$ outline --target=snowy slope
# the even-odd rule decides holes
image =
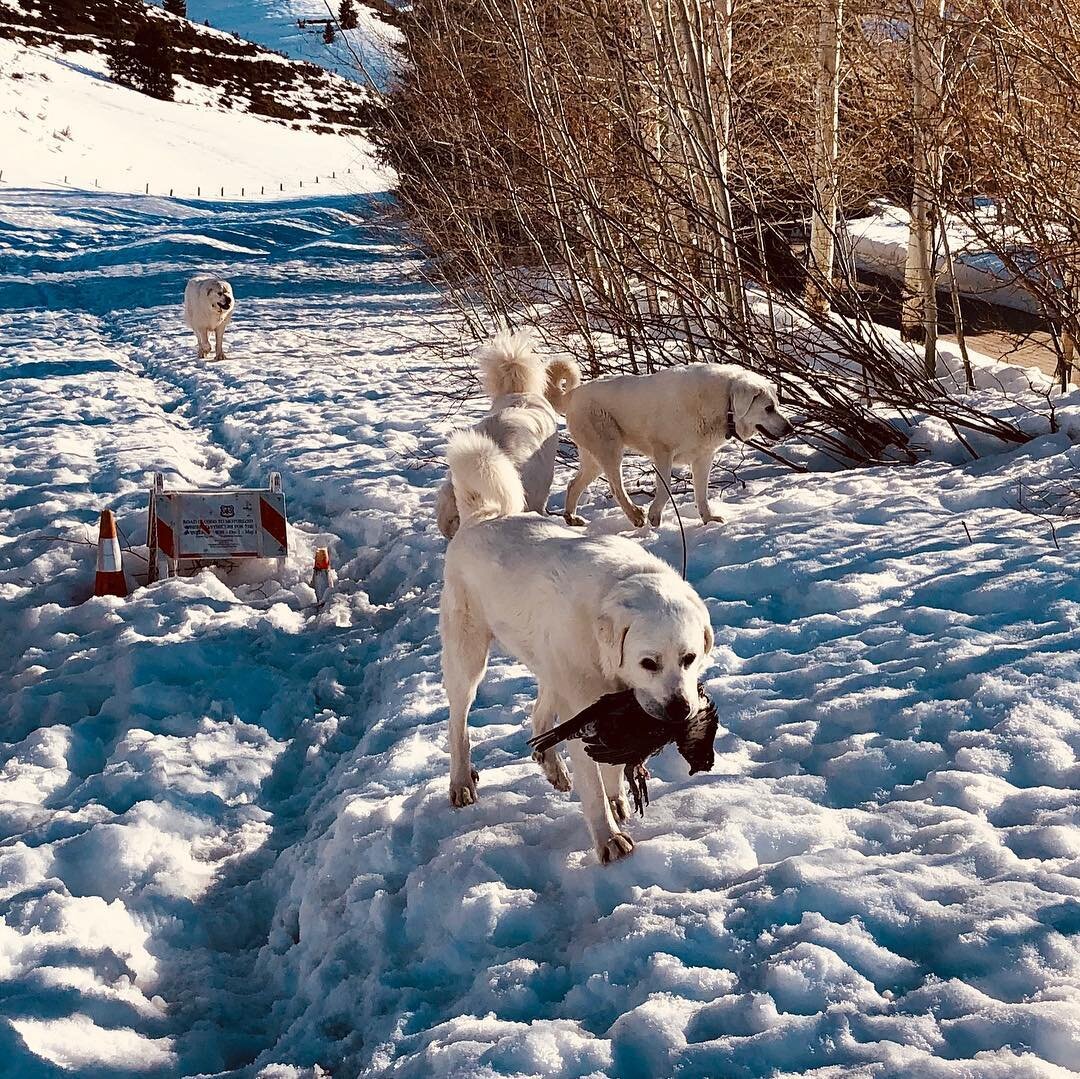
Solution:
[[[264,192],[294,196],[317,180],[335,192],[385,190],[389,177],[372,166],[369,145],[363,138],[326,131],[297,130],[242,112],[213,110],[208,89],[182,82],[175,102],[160,101],[106,80],[104,58],[88,53],[62,53],[46,48],[27,48],[13,41],[0,40],[0,165],[3,186],[67,186],[126,192],[145,192],[189,197],[219,195],[224,186],[226,198]]]
[[[327,67],[344,76],[367,82],[364,73],[356,70],[355,55],[380,89],[385,87],[394,62],[394,47],[401,42],[400,32],[361,1],[356,4],[359,24],[355,30],[345,31],[336,43],[328,46],[323,42],[321,33],[298,28],[298,20],[306,18],[325,19],[331,13],[336,17],[340,0],[333,0],[328,4],[322,0],[187,0],[188,17],[199,22],[207,20],[214,26],[298,58]]]
[[[335,1076],[1056,1077],[1080,1069],[1080,695],[1078,525],[1057,521],[1058,551],[1045,524],[1016,508],[1017,484],[1073,483],[1080,453],[1064,432],[978,462],[798,476],[728,454],[744,486],[727,490],[727,524],[688,529],[690,575],[710,606],[718,643],[708,683],[723,716],[716,771],[690,779],[674,754],[660,758],[635,856],[607,869],[594,864],[574,798],[552,792],[527,756],[525,722],[534,684],[521,666],[495,658],[472,720],[482,801],[456,813],[447,806],[446,705],[439,686],[436,618],[443,544],[430,519],[445,433],[464,420],[432,391],[440,377],[425,340],[455,331],[371,199],[220,204],[21,190],[0,205],[0,633],[6,714],[0,768],[3,1059],[13,1076],[184,1075],[233,1070],[270,1077]],[[105,504],[117,508],[136,577],[150,472],[164,470],[169,484],[258,482],[274,467],[285,476],[293,552],[284,578],[215,572],[138,589],[128,600],[90,599],[91,552],[78,544]],[[228,273],[240,301],[227,362],[198,364],[177,310],[183,279],[195,266]],[[330,544],[342,581],[322,612],[305,582],[315,544]],[[598,487],[586,512],[600,532],[624,527]],[[670,522],[642,540],[674,562],[679,532]],[[1060,407],[1063,428],[1080,430],[1080,401],[1074,393]]]

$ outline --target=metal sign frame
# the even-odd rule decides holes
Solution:
[[[288,552],[286,506],[279,473],[270,473],[268,486],[263,489],[201,489],[165,491],[163,474],[155,473],[150,496],[147,536],[149,565],[148,580],[177,576],[183,562],[197,569],[203,565],[253,558],[274,558],[282,568]]]

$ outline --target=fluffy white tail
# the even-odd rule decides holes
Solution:
[[[461,527],[465,528],[483,521],[522,512],[525,507],[525,494],[519,473],[511,460],[489,436],[474,430],[464,430],[452,436],[448,445],[447,456]]]
[[[544,362],[536,351],[536,339],[529,330],[512,332],[505,331],[495,335],[477,352],[477,360],[484,391],[492,398],[514,393],[528,393],[542,395],[545,391],[547,375]]]
[[[563,359],[551,359],[546,366],[546,379],[545,396],[554,409],[561,415],[565,415],[568,399],[573,390],[582,383],[579,368],[571,361]]]

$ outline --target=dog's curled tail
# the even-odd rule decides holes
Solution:
[[[447,457],[461,529],[487,520],[523,512],[526,500],[521,478],[513,462],[499,446],[487,435],[475,430],[464,430],[452,436],[448,445]]]
[[[478,350],[477,357],[481,380],[485,392],[492,398],[517,393],[544,394],[546,380],[545,365],[536,350],[536,339],[530,330],[521,330],[513,332],[504,331],[495,335]]]
[[[567,405],[570,394],[581,384],[581,377],[579,368],[573,361],[555,358],[549,361],[546,366],[547,382],[544,393],[551,406],[561,415],[565,415]]]

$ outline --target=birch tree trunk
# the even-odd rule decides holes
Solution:
[[[833,275],[838,201],[838,187],[836,169],[838,146],[839,66],[843,12],[843,0],[823,0],[820,14],[819,35],[819,67],[816,94],[816,134],[814,164],[814,198],[810,243],[810,271],[807,283],[807,303],[823,314],[829,311],[829,292]]]
[[[906,339],[924,342],[924,367],[928,378],[936,375],[937,314],[934,266],[934,242],[935,212],[942,171],[941,116],[944,52],[944,22],[945,0],[913,0],[910,33],[913,95],[912,108],[913,132],[913,188],[909,237],[905,270],[902,333]]]

